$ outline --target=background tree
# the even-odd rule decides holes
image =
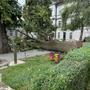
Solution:
[[[82,40],[83,35],[84,27],[89,27],[90,25],[90,16],[89,18],[90,14],[90,0],[81,0],[83,1],[79,0],[65,0],[66,2],[64,3],[68,4],[69,2],[70,5],[65,7],[63,12],[62,15],[62,27],[66,29],[74,30],[79,29],[81,30],[80,39],[78,40]],[[69,23],[67,22],[70,21]]]
[[[23,16],[24,20],[24,27],[25,31],[27,34],[28,35],[29,35],[31,41],[35,42],[34,43],[38,41],[42,42],[47,41],[51,39],[50,37],[53,35],[53,31],[55,31],[55,29],[53,25],[52,26],[52,22],[50,18],[51,14],[51,11],[49,7],[51,3],[51,1],[49,0],[26,0],[26,4],[24,8]],[[33,32],[34,34],[31,33]]]
[[[6,53],[10,51],[10,46],[9,48],[7,33],[6,28],[8,31],[8,28],[11,28],[12,26],[12,28],[17,26],[18,24],[19,26],[19,22],[21,15],[21,7],[19,7],[17,0],[0,0],[0,53]]]

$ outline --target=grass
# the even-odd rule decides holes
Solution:
[[[16,90],[30,90],[30,89],[32,82],[32,81],[37,80],[38,75],[39,76],[43,76],[40,74],[45,73],[45,71],[54,67],[55,66],[59,66],[53,62],[49,61],[49,57],[48,55],[44,55],[42,56],[38,56],[30,58],[28,58],[24,61],[27,63],[24,64],[11,67],[10,67],[6,69],[0,70],[0,74],[1,72],[3,77],[3,82],[11,87]],[[89,86],[88,89],[89,90]]]
[[[54,64],[54,62],[50,62],[49,59],[48,55],[43,55],[45,56],[37,56],[32,58],[28,58],[26,61],[25,59],[26,63],[24,64],[15,66],[7,68],[8,69],[0,70],[0,74],[1,72],[3,77],[3,82],[10,86],[16,90],[29,90],[30,84],[33,79],[35,79],[35,78],[46,70],[50,68],[51,68],[57,64]]]

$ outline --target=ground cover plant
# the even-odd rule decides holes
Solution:
[[[37,76],[43,73],[43,72],[49,68],[53,67],[56,65],[54,63],[49,61],[49,59],[48,55],[44,55],[46,56],[37,56],[32,58],[28,58],[26,61],[26,64],[20,65],[18,65],[14,67],[10,67],[7,69],[1,70],[0,73],[2,73],[3,79],[4,82],[9,85],[16,90],[28,90],[28,89],[30,86],[31,80],[35,78],[35,77],[39,77]]]
[[[90,43],[86,43],[88,44],[84,44],[83,48],[77,49],[72,50],[66,54],[64,58],[59,64],[55,64],[54,62],[50,62],[47,55],[34,57],[35,58],[28,58],[26,62],[26,64],[20,65],[14,67],[10,67],[7,69],[2,70],[0,71],[3,75],[3,81],[7,84],[9,85],[16,90],[87,90],[87,84],[89,83],[90,75]]]

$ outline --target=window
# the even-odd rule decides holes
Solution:
[[[58,38],[60,38],[60,32],[58,32]]]
[[[63,32],[63,40],[66,40],[66,32]]]
[[[72,39],[72,31],[70,34],[70,39]]]

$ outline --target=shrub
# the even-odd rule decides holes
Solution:
[[[66,60],[71,60],[80,61],[89,60],[90,59],[90,55],[89,52],[90,54],[90,49],[89,49],[85,47],[79,49],[75,49],[69,52],[68,53],[64,58]]]
[[[89,65],[90,67],[90,48],[88,47],[90,44],[87,45],[79,49],[75,49],[69,52],[66,56],[64,60],[65,61],[60,62],[57,66],[54,67],[49,69],[43,73],[33,79],[31,85],[30,90],[86,90],[87,85],[88,81],[88,78],[90,78],[89,74],[90,72],[87,72],[90,70]]]
[[[21,65],[6,69],[1,71],[2,73],[3,71],[3,79],[5,82],[5,83],[9,85],[16,90],[86,90],[87,85],[88,81],[90,78],[90,43],[86,44],[82,47],[83,48],[71,50],[60,63],[56,65],[51,62],[48,61],[48,57],[46,55],[43,57],[38,57],[32,58],[28,61],[27,62],[26,64]]]
[[[90,36],[86,37],[85,37],[84,41],[86,42],[90,42]]]
[[[90,43],[86,43],[86,45],[85,43],[83,47],[79,49],[75,49],[71,51],[66,55],[64,59],[69,61],[70,60],[82,62],[80,61],[87,61],[88,63],[87,67],[88,69],[88,74],[87,79],[88,77],[88,83],[90,79]]]
[[[85,61],[83,62],[71,61],[67,62],[69,61],[63,61],[62,63],[51,69],[47,69],[49,70],[44,73],[39,75],[39,76],[32,80],[32,84],[31,85],[30,90],[85,90],[87,82],[86,80],[87,78],[87,72],[88,68],[87,70],[87,65]]]

